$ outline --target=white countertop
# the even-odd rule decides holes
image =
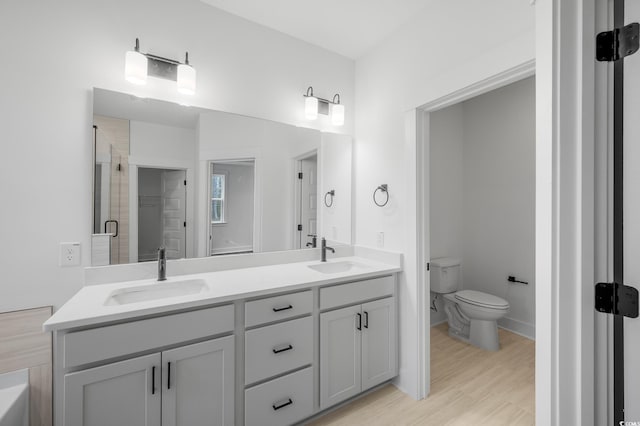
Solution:
[[[139,302],[121,305],[104,305],[114,290],[145,285],[154,286],[158,281],[152,279],[85,286],[43,324],[44,331],[51,331],[90,326],[108,322],[120,321],[138,317],[226,302],[276,293],[297,290],[344,281],[363,279],[401,271],[401,264],[389,264],[363,257],[353,256],[330,259],[327,263],[350,262],[361,264],[363,268],[355,268],[349,271],[328,274],[315,271],[307,266],[318,265],[319,261],[302,262],[271,265],[176,276],[170,276],[163,283],[193,279],[204,279],[209,289],[201,293]]]

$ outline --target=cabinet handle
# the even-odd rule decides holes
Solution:
[[[278,354],[283,352],[288,351],[293,349],[293,346],[290,344],[286,346],[287,347],[277,349],[275,348],[272,349],[274,354]]]
[[[292,309],[294,307],[291,305],[289,305],[284,307],[278,308],[272,308],[273,312],[280,312],[286,310]]]
[[[155,381],[156,375],[155,370],[156,372],[156,366],[153,366],[152,369],[152,395],[156,394],[155,393],[156,386]]]
[[[358,319],[356,328],[358,329],[356,330],[362,330],[362,315],[359,313],[356,314]]]
[[[281,404],[277,405],[279,403],[274,403],[272,406],[275,411],[276,409],[276,411],[289,405],[292,405],[293,403],[292,399],[291,398],[287,398],[289,399],[285,402]]]
[[[168,370],[167,375],[167,389],[170,390],[171,386],[171,362],[168,362],[167,365]]]
[[[364,313],[365,322],[363,327],[368,329],[369,323],[368,317],[368,313],[366,310]]]

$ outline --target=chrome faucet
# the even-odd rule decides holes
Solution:
[[[158,281],[163,281],[167,279],[166,276],[166,248],[162,247],[161,246],[158,250]]]
[[[326,239],[323,237],[321,241],[321,262],[325,262],[327,261],[326,254],[327,250],[329,250],[333,253],[335,253],[335,249],[326,245]]]

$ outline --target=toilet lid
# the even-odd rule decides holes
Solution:
[[[486,307],[503,309],[510,307],[507,301],[499,297],[489,294],[477,291],[471,290],[462,290],[455,293],[455,298],[462,301],[476,305]]]

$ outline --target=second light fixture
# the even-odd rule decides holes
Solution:
[[[318,114],[331,115],[331,123],[336,126],[341,126],[344,124],[345,112],[345,108],[340,102],[340,94],[335,94],[332,101],[314,96],[312,86],[310,86],[304,96],[305,98],[305,117],[310,120],[314,120],[318,118]]]

